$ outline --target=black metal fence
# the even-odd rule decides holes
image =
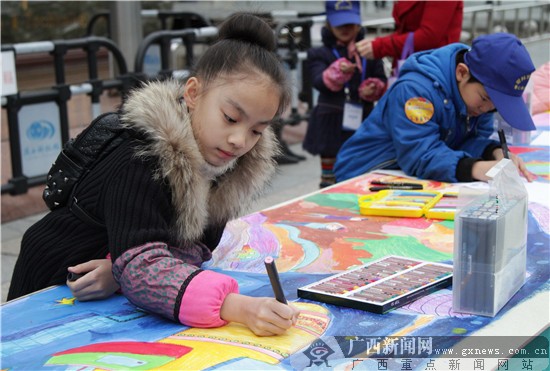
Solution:
[[[195,58],[195,46],[202,44],[209,44],[217,35],[218,30],[205,19],[190,13],[159,12],[158,16],[164,29],[149,34],[141,42],[135,56],[135,71],[129,72],[121,51],[110,38],[91,36],[78,39],[2,45],[2,52],[14,53],[14,58],[21,54],[48,53],[53,56],[55,84],[47,89],[18,92],[2,97],[2,108],[6,110],[9,136],[12,175],[6,184],[2,184],[1,192],[16,195],[27,193],[29,187],[44,184],[49,167],[69,137],[68,101],[76,94],[86,94],[90,97],[93,117],[101,114],[100,97],[106,90],[115,90],[123,95],[140,82],[152,78],[174,77],[182,79],[187,76]],[[295,20],[277,26],[274,30],[279,40],[278,52],[283,62],[287,64],[291,78],[295,81],[291,115],[282,123],[293,125],[305,118],[297,112],[298,100],[311,102],[306,74],[302,73],[305,50],[311,46],[310,31],[312,20]],[[69,49],[81,49],[86,53],[88,74],[86,82],[76,85],[67,84],[65,76],[65,55]],[[116,66],[117,76],[105,80],[98,77],[98,51],[106,48]],[[153,76],[145,71],[146,57],[154,45],[159,51],[159,64]],[[184,47],[185,55],[184,70],[170,63],[174,50]],[[101,13],[91,19],[87,33],[93,33],[94,24],[100,19],[110,15]],[[168,17],[173,17],[172,27],[201,25],[197,28],[168,29]]]
[[[69,128],[67,104],[73,94],[88,94],[96,112],[100,95],[107,89],[127,90],[132,86],[133,76],[127,72],[127,65],[119,49],[110,39],[99,37],[86,37],[78,39],[2,45],[2,53],[12,53],[16,55],[40,53],[50,53],[53,57],[55,85],[47,89],[24,91],[2,97],[2,108],[6,110],[9,135],[12,177],[6,184],[2,184],[1,192],[14,195],[26,193],[29,187],[44,183],[49,164],[44,162],[43,173],[29,168],[34,162],[49,158],[48,154],[55,155],[61,148],[61,144],[69,140]],[[72,49],[82,49],[86,54],[88,75],[87,81],[79,85],[66,84],[65,67],[65,54]],[[119,76],[112,79],[99,79],[98,74],[98,53],[101,48],[108,50],[118,68]],[[50,105],[57,113],[49,121],[40,117],[41,110],[49,110]],[[36,117],[23,125],[21,115],[31,109],[31,114],[38,113]]]

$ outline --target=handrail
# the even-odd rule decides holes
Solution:
[[[161,60],[161,72],[169,69],[169,60],[170,46],[172,39],[181,38],[185,44],[185,39],[192,38],[216,37],[218,33],[218,28],[210,26],[211,27],[204,27],[191,29],[175,30],[162,30],[154,32],[146,36],[139,45],[136,55],[134,64],[136,73],[142,73],[144,68],[144,62],[146,53],[149,47],[153,44],[160,44]],[[191,50],[187,50],[187,58],[191,60],[187,62],[191,62],[193,54]]]
[[[117,65],[121,74],[127,74],[127,67],[126,62],[122,54],[114,42],[108,38],[93,36],[86,37],[75,39],[33,42],[10,44],[5,44],[1,46],[1,50],[4,51],[13,50],[18,55],[31,54],[43,52],[53,52],[58,49],[73,49],[86,48],[93,44],[99,47],[104,47],[110,51],[116,59]]]
[[[159,19],[161,23],[161,30],[167,30],[167,19],[171,17],[177,18],[186,17],[190,20],[195,20],[200,23],[199,27],[205,27],[212,26],[211,22],[198,13],[182,11],[165,10],[147,9],[143,9],[140,13],[142,17],[155,17]],[[104,18],[107,23],[107,37],[110,37],[111,33],[110,26],[110,12],[106,11],[100,11],[93,15],[88,22],[86,30],[86,36],[92,36],[94,27],[99,19]]]
[[[495,15],[500,15],[500,23],[504,23],[505,13],[511,11],[515,11],[516,13],[513,23],[514,28],[513,33],[520,37],[520,25],[519,12],[526,9],[528,13],[527,19],[521,19],[521,21],[530,21],[534,19],[532,12],[535,8],[539,8],[543,9],[549,4],[537,2],[525,2],[527,3],[515,4],[493,5],[477,5],[465,7],[463,11],[464,15],[472,15],[471,27],[467,30],[474,38],[477,34],[477,30],[478,26],[476,20],[480,13],[488,13],[487,28],[492,33],[494,23]],[[375,28],[377,37],[382,34],[383,26],[387,26],[394,25],[395,21],[390,17],[380,19],[363,21],[361,25],[366,28]],[[540,19],[538,23],[538,33],[550,32],[547,27],[550,22],[547,19],[545,11],[540,11]],[[308,17],[316,24],[323,24],[326,20],[326,15]],[[527,37],[532,36],[531,30],[528,30]]]
[[[53,57],[53,64],[55,75],[55,84],[49,89],[22,91],[2,97],[2,108],[6,110],[8,130],[9,134],[12,177],[7,183],[1,185],[1,194],[8,193],[13,195],[26,193],[29,187],[44,183],[46,174],[37,174],[32,170],[28,173],[24,172],[24,162],[22,149],[25,145],[21,140],[20,110],[26,106],[45,103],[53,103],[57,106],[60,138],[60,143],[65,143],[69,138],[69,124],[67,103],[73,94],[86,94],[90,97],[92,105],[92,114],[96,117],[100,110],[99,103],[100,95],[107,89],[116,88],[124,92],[130,89],[134,83],[132,75],[128,74],[127,64],[121,52],[112,40],[102,37],[93,36],[76,39],[12,44],[1,45],[2,52],[11,52],[16,55],[39,53],[50,53]],[[88,80],[80,85],[66,83],[65,68],[65,55],[69,49],[84,49],[87,56]],[[98,66],[97,53],[100,48],[105,48],[111,53],[118,68],[119,78],[110,80],[102,80],[98,78]],[[45,153],[49,156],[58,144],[54,142],[53,147],[48,148]],[[45,151],[33,143],[33,150]]]

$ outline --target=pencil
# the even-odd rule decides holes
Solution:
[[[422,184],[409,182],[393,182],[389,181],[389,182],[378,180],[373,180],[370,183],[373,185],[386,186],[400,186],[398,187],[405,186],[411,186],[413,187],[422,186]]]
[[[375,191],[387,190],[391,189],[402,190],[422,190],[423,186],[420,184],[416,185],[400,186],[391,186],[387,185],[381,186],[375,186],[369,187],[369,190],[374,192]]]
[[[503,129],[499,129],[498,132],[499,138],[504,156],[504,158],[509,159],[509,152],[507,144],[505,135]]]
[[[264,261],[266,268],[274,293],[276,300],[284,304],[288,304],[286,299],[281,285],[278,273],[273,257],[267,256]]]

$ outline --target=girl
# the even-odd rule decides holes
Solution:
[[[321,188],[335,184],[333,169],[336,155],[344,141],[350,137],[373,108],[373,102],[379,99],[385,91],[387,81],[381,60],[367,60],[360,57],[355,49],[355,43],[363,38],[364,32],[361,26],[359,1],[344,2],[326,1],[327,24],[322,30],[322,39],[324,46],[310,49],[308,53],[308,63],[312,84],[320,92],[318,102],[311,113],[305,138],[302,147],[313,155],[321,155]]]
[[[74,193],[79,205],[105,226],[92,226],[80,220],[67,206],[54,210],[30,228],[23,237],[21,253],[15,267],[8,298],[12,299],[52,285],[65,283],[68,267],[87,262],[70,269],[74,273],[88,273],[71,284],[74,292],[110,277],[110,271],[105,269],[105,261],[95,260],[110,254],[114,280],[104,294],[111,294],[119,285],[122,293],[136,306],[193,327],[217,327],[230,321],[241,322],[259,336],[281,334],[295,323],[299,310],[270,298],[256,298],[239,295],[237,281],[228,276],[199,268],[218,244],[227,221],[240,215],[259,194],[274,172],[277,147],[270,124],[277,119],[289,103],[290,91],[285,72],[274,53],[276,42],[271,28],[257,16],[240,13],[229,18],[219,29],[219,41],[208,49],[197,64],[195,74],[183,86],[176,81],[152,82],[133,92],[122,107],[118,117],[130,136],[91,170],[78,185]],[[94,271],[82,271],[83,265]]]

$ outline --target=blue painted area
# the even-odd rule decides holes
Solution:
[[[65,285],[40,292],[22,299],[3,305],[1,314],[2,328],[1,346],[2,367],[12,370],[65,370],[65,367],[51,365],[43,366],[53,353],[88,344],[111,341],[156,341],[186,329],[186,327],[155,315],[149,314],[135,307],[122,296],[116,295],[104,301],[78,302],[73,305],[60,305],[57,301],[63,298],[71,298],[71,293]],[[426,325],[411,331],[408,336],[446,336],[445,345],[451,346],[459,340],[452,331],[458,329],[468,335],[498,320],[516,305],[537,292],[550,289],[550,264],[548,259],[540,258],[550,256],[550,239],[531,216],[529,222],[527,262],[528,279],[523,286],[494,318],[475,316],[458,316],[436,317]],[[329,309],[333,321],[324,336],[385,336],[396,333],[405,328],[414,328],[414,322],[419,318],[419,314],[405,309],[399,309],[382,315],[363,311],[318,303]],[[257,296],[274,296],[266,274],[215,270],[234,277],[239,283],[242,293]],[[328,274],[318,275],[293,272],[279,273],[285,294],[290,301],[298,300],[296,289],[327,277]],[[249,360],[235,360],[226,364],[221,368],[234,369],[239,365],[252,367],[258,364]],[[269,369],[293,369],[292,357]]]

